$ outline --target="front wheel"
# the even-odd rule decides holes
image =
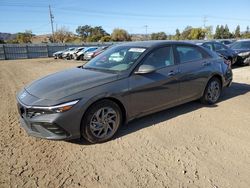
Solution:
[[[210,79],[207,85],[203,95],[201,99],[201,102],[205,104],[214,104],[218,101],[221,94],[222,86],[221,82],[218,78],[214,77]]]
[[[122,122],[122,115],[121,111],[119,107],[115,102],[108,100],[103,100],[94,104],[89,108],[84,116],[81,128],[81,133],[84,138],[91,143],[98,143],[107,141],[112,138],[117,131],[120,126]]]

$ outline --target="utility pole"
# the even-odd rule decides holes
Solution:
[[[147,35],[148,25],[143,26],[145,27],[145,31],[146,41],[148,39]]]
[[[203,19],[203,24],[204,30],[206,27],[206,23],[208,20],[207,21],[207,16],[204,16]]]
[[[52,13],[50,5],[49,6],[49,13],[51,25],[52,33],[52,42],[54,42],[54,30],[53,21],[54,17]]]

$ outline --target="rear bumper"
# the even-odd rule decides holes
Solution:
[[[233,79],[233,73],[231,68],[228,68],[224,76],[224,80],[223,87],[230,87],[232,83]]]

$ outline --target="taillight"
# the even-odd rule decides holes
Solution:
[[[231,60],[228,60],[224,59],[224,63],[228,65],[229,66],[231,66]]]

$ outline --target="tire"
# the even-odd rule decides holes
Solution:
[[[121,110],[119,106],[114,102],[110,100],[105,99],[97,102],[90,106],[90,107],[85,114],[81,125],[81,133],[82,137],[86,139],[88,142],[93,143],[99,143],[107,141],[111,139],[115,134],[118,130],[122,123],[122,119],[123,119]]]
[[[207,84],[207,85],[203,94],[203,95],[200,100],[203,104],[207,104],[211,105],[216,103],[219,99],[221,94],[222,89],[222,85],[221,81],[217,78],[216,77],[212,77]]]

